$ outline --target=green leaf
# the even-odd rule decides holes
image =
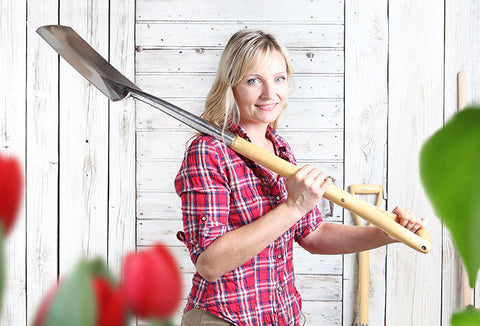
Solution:
[[[91,275],[89,263],[85,261],[80,261],[76,266],[73,272],[61,284],[53,300],[45,320],[44,326],[58,326],[62,325],[77,326],[94,326],[96,321],[95,301],[94,292],[91,282]]]
[[[451,326],[479,326],[480,324],[480,311],[475,309],[474,307],[470,305],[465,309],[459,312],[454,313],[451,318],[450,322]]]
[[[102,277],[103,278],[109,281],[111,285],[118,285],[118,281],[115,278],[113,274],[109,271],[107,266],[103,258],[99,257],[95,259],[94,259],[89,262],[90,271],[92,276]]]
[[[423,145],[420,155],[420,173],[423,185],[437,215],[441,219],[450,232],[454,243],[465,265],[469,278],[470,286],[474,287],[478,270],[480,266],[480,160],[480,108],[471,107],[456,114],[443,128],[438,131]]]

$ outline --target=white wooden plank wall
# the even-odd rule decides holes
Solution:
[[[429,232],[433,240],[431,252],[427,255],[418,253],[405,246],[389,246],[387,253],[387,270],[386,325],[437,325],[441,323],[441,292],[442,241],[441,224],[434,214],[421,186],[418,169],[418,156],[424,139],[443,126],[443,97],[444,5],[442,0],[431,3],[413,1],[393,2],[389,2],[389,92],[388,141],[388,209],[392,210],[396,205],[403,205],[421,216],[429,217]]]
[[[2,1],[0,13],[0,41],[4,45],[0,53],[0,110],[0,152],[15,155],[25,166],[26,126],[26,85],[25,74],[26,68],[25,54],[27,49],[26,38],[25,19],[27,11],[26,3],[13,0]],[[5,258],[8,263],[5,269],[6,279],[5,291],[3,301],[1,325],[25,325],[26,308],[25,303],[27,294],[25,290],[26,278],[25,270],[26,230],[26,211],[24,205],[18,217],[17,224],[6,242],[5,251]]]
[[[390,210],[399,203],[430,219],[429,229],[433,240],[432,253],[423,256],[399,244],[371,252],[370,325],[448,325],[451,313],[463,305],[458,256],[450,242],[448,232],[433,215],[419,182],[417,168],[418,152],[424,140],[454,114],[456,107],[456,73],[467,71],[468,102],[480,102],[480,8],[477,2],[437,1],[430,3],[408,0],[388,2],[380,1],[251,1],[237,2],[212,0],[199,2],[192,0],[173,1],[129,0],[64,1],[60,0],[24,1],[1,0],[0,41],[4,46],[0,54],[0,151],[18,156],[25,168],[26,179],[25,202],[15,229],[7,241],[8,279],[0,325],[27,325],[33,317],[39,300],[57,277],[69,271],[79,256],[104,255],[113,271],[118,273],[123,253],[136,247],[147,247],[160,240],[169,245],[179,261],[184,275],[186,295],[194,268],[184,247],[173,235],[181,228],[180,202],[173,190],[173,180],[182,158],[185,141],[193,134],[188,128],[157,111],[132,101],[110,103],[57,56],[34,32],[40,25],[60,23],[73,26],[91,45],[143,88],[197,114],[203,110],[203,102],[214,75],[221,51],[230,35],[241,28],[260,28],[274,33],[289,49],[294,64],[296,86],[278,129],[291,142],[300,164],[312,163],[337,178],[337,184],[346,188],[353,183],[372,183],[384,185],[386,190],[384,205]],[[299,289],[303,296],[307,325],[353,325],[357,323],[356,255],[312,257],[299,247],[295,247],[295,264]],[[352,223],[351,216],[336,207],[330,221]],[[477,307],[480,300],[479,285],[471,296]],[[328,205],[324,202],[321,209],[328,213]],[[175,320],[178,325],[181,314],[179,310]]]
[[[373,184],[383,186],[387,191],[387,145],[388,83],[387,69],[388,61],[388,12],[386,1],[346,1],[345,34],[346,43],[345,50],[345,183],[346,187],[352,184]],[[368,320],[370,325],[382,325],[385,319],[385,272],[386,247],[369,251],[369,313]],[[358,254],[344,255],[343,325],[355,325],[358,321],[358,307],[359,303],[358,286]],[[355,225],[352,215],[346,211],[344,223]],[[362,195],[363,199],[374,204],[376,199],[375,195]],[[385,202],[382,200],[382,208],[385,209]]]
[[[8,283],[0,325],[26,325],[31,323],[40,299],[59,276],[69,272],[79,257],[102,256],[109,264],[113,272],[118,274],[121,259],[126,251],[135,249],[135,140],[134,107],[133,101],[112,105],[65,62],[59,61],[57,55],[35,32],[39,26],[59,23],[71,26],[106,58],[110,57],[115,66],[128,76],[134,79],[134,1],[65,1],[53,0],[31,1],[1,1],[0,39],[7,49],[1,51],[0,130],[1,150],[18,156],[25,166],[26,184],[25,208],[8,243]]]
[[[141,88],[197,114],[202,113],[204,100],[213,81],[222,50],[231,35],[241,28],[260,29],[272,32],[287,46],[292,56],[295,74],[295,89],[280,121],[279,132],[288,139],[301,164],[312,163],[337,177],[338,183],[343,186],[343,24],[344,1],[325,1],[321,3],[309,1],[284,2],[258,1],[231,2],[223,1],[154,1],[138,0],[137,4],[136,47],[136,80]],[[143,247],[161,241],[170,246],[180,261],[185,277],[185,296],[191,286],[191,279],[194,269],[185,247],[175,237],[176,232],[182,229],[180,201],[174,192],[173,181],[182,160],[186,141],[194,134],[191,130],[161,113],[141,104],[137,104],[137,184],[138,194],[137,209],[138,223],[137,244]],[[340,325],[342,318],[342,256],[313,257],[297,246],[294,253],[298,287],[303,296],[307,325]],[[331,221],[342,221],[342,211],[337,208]],[[180,323],[181,314],[179,310],[175,323]],[[324,204],[324,211],[328,212],[328,205]]]
[[[58,57],[52,54],[50,46],[37,36],[36,30],[40,25],[58,23],[58,2],[49,0],[42,3],[35,2],[28,5],[27,45],[27,132],[27,161],[27,191],[26,195],[27,215],[26,241],[27,245],[26,260],[27,264],[26,285],[28,290],[26,294],[26,309],[21,325],[32,318],[43,295],[50,288],[57,278],[58,270],[58,228],[59,163],[58,130],[59,117],[58,74]],[[25,306],[23,301],[21,306]]]

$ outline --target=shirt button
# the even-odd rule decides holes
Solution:
[[[280,255],[279,253],[277,256],[278,259],[281,259],[282,257],[281,253]]]
[[[207,217],[206,216],[202,216],[201,219],[202,221],[206,221],[207,219]]]
[[[277,290],[280,292],[284,291],[283,290],[283,287],[282,286],[278,286]]]
[[[281,196],[279,195],[278,194],[275,198],[276,201],[280,201],[281,200]]]

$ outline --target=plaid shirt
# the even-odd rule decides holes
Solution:
[[[227,232],[247,224],[262,216],[286,200],[287,195],[284,177],[274,178],[271,172],[258,164],[237,154],[223,143],[208,136],[197,136],[186,151],[184,160],[175,180],[175,188],[182,200],[182,205],[184,232],[184,242],[188,248],[194,265],[199,256],[213,241]],[[208,282],[197,273],[193,276],[193,285],[188,300],[185,311],[195,308],[207,311],[235,325],[296,325],[300,324],[301,298],[295,287],[294,271],[292,262],[293,240],[297,241],[315,230],[322,220],[317,206],[276,240],[245,264],[226,274],[214,282]],[[278,156],[294,164],[296,162],[286,141],[275,133],[269,126],[266,135],[273,143]],[[230,130],[248,140],[246,133],[238,124],[232,124]]]

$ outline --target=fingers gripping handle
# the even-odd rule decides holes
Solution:
[[[418,251],[424,253],[428,253],[431,247],[430,238],[427,230],[423,228],[414,233],[406,229],[399,224],[395,222],[396,215],[385,211],[370,204],[333,185],[331,185],[324,194],[324,198],[360,216],[405,244]],[[270,153],[236,135],[230,147],[236,152],[256,162],[288,179],[292,177],[300,168]]]

